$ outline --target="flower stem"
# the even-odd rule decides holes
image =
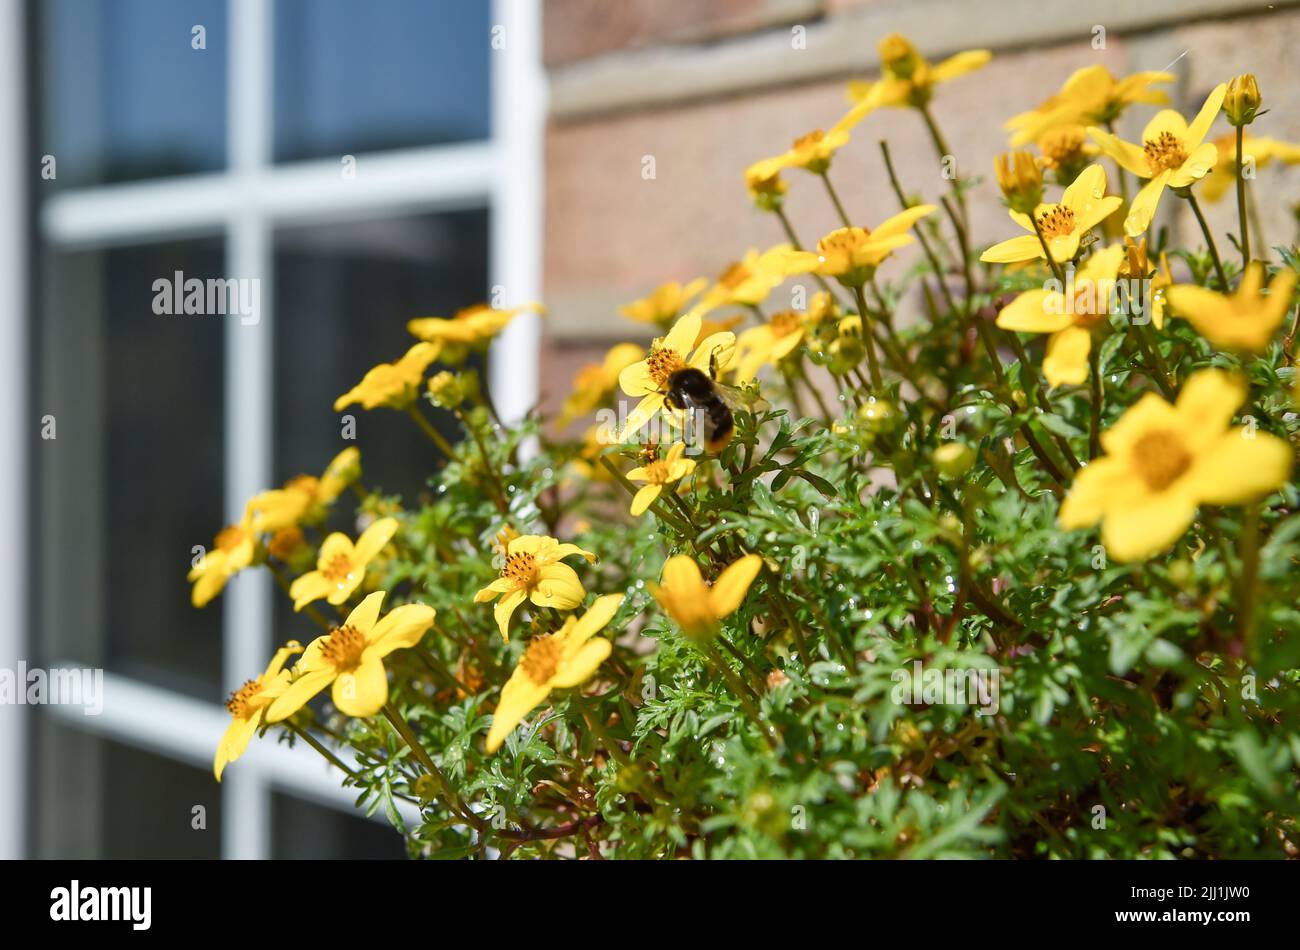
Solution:
[[[744,684],[730,667],[712,642],[704,641],[700,646],[709,664],[726,682],[729,688],[760,733],[771,750],[775,752],[777,745],[771,727],[764,723],[759,710],[751,698]]]
[[[1241,572],[1238,596],[1240,605],[1239,620],[1239,633],[1246,656],[1253,658],[1255,629],[1255,599],[1258,577],[1259,555],[1259,526],[1260,510],[1258,502],[1247,506],[1240,542]]]
[[[1090,410],[1089,459],[1096,459],[1101,453],[1100,440],[1101,414],[1103,395],[1103,382],[1101,377],[1100,356],[1100,346],[1094,340],[1089,351]]]
[[[1215,241],[1197,200],[1189,187],[1185,194],[1206,240],[1216,273],[1222,289],[1226,292],[1229,287]]]
[[[1243,272],[1251,260],[1250,240],[1245,192],[1243,150],[1244,126],[1239,124],[1236,128],[1236,193],[1238,208],[1239,226]]]
[[[927,104],[919,107],[922,116],[936,149],[941,163],[950,158],[955,160],[955,156],[949,147],[942,133]],[[958,179],[955,174],[951,180],[953,194],[959,206],[963,228],[965,225],[967,216],[965,199],[959,187]]]
[[[861,284],[857,284],[853,288],[859,310],[859,314],[863,324],[863,340],[867,355],[871,384],[877,395],[882,395],[884,390],[882,377],[875,348],[875,340],[872,328],[872,319],[868,311],[864,291]]]
[[[1065,276],[1060,264],[1055,261],[1045,236],[1042,231],[1038,218],[1031,214],[1030,218],[1046,259],[1056,279],[1060,282],[1062,295],[1067,293]]]
[[[458,814],[481,832],[486,826],[485,822],[464,804],[423,746],[414,732],[393,703],[389,701],[384,706],[382,711],[394,729],[410,748],[426,773],[432,777],[442,790],[444,802],[450,810]]]
[[[494,501],[500,513],[505,516],[509,516],[509,505],[507,499],[507,494],[503,482],[492,461],[486,445],[476,427],[467,416],[456,410],[456,415],[461,424],[470,434],[479,450],[485,470],[495,489],[495,496]]]
[[[349,768],[332,752],[306,730],[297,725],[290,719],[285,719],[283,724],[326,759],[331,764],[351,778],[357,777],[355,771]]]
[[[852,227],[851,222],[827,173],[823,171],[820,176],[835,208],[842,222],[845,227]]]

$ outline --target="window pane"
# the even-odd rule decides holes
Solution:
[[[37,718],[36,764],[37,774],[35,853],[40,858],[184,859],[221,857],[220,789],[210,772],[96,737],[55,723],[47,713],[39,712]]]
[[[275,16],[275,55],[274,150],[277,161],[332,156],[384,149],[485,139],[490,132],[489,57],[491,39],[490,4],[481,0],[393,0],[361,6],[348,0],[277,0]]]
[[[55,186],[74,186],[215,170],[225,167],[226,115],[227,6],[225,0],[115,0],[110,4],[91,0],[50,0],[36,5],[41,39],[41,150],[56,159]],[[202,49],[193,30],[202,26]]]
[[[155,279],[220,278],[224,256],[219,238],[49,255],[44,318],[40,325],[40,413],[53,417],[53,439],[34,438],[40,499],[39,542],[38,656],[101,665],[205,698],[220,699],[221,600],[200,611],[192,608],[186,578],[195,544],[209,547],[222,522],[224,325],[237,317],[156,315],[153,310]]]
[[[406,855],[403,838],[380,815],[379,820],[368,820],[357,815],[319,806],[284,794],[274,794],[272,800],[273,839],[272,858],[279,859],[404,859]]]
[[[386,409],[366,411],[355,405],[335,414],[333,400],[354,386],[371,366],[399,358],[416,340],[406,331],[406,322],[415,316],[449,315],[458,309],[486,298],[487,213],[478,210],[279,230],[275,240],[275,329],[276,471],[279,482],[300,474],[317,474],[334,455],[351,444],[361,447],[365,486],[401,493],[410,500],[426,489],[427,478],[441,458],[435,447],[404,414]],[[423,410],[450,440],[459,437],[454,419],[425,405]],[[356,442],[343,441],[340,417],[346,414],[356,418]]]

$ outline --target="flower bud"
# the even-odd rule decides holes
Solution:
[[[1041,170],[1032,155],[1027,150],[1000,154],[995,162],[995,169],[999,185],[1009,207],[1014,211],[1025,214],[1032,214],[1042,200],[1043,186]]]
[[[1230,124],[1236,127],[1251,124],[1256,116],[1262,101],[1254,74],[1247,73],[1234,77],[1228,84],[1222,108]]]
[[[880,41],[878,49],[882,65],[887,72],[899,79],[910,79],[921,61],[919,53],[909,40],[896,32],[887,36]]]
[[[958,479],[967,473],[975,462],[975,453],[970,446],[962,442],[951,441],[946,442],[935,449],[932,454],[932,459],[942,478],[949,479]]]

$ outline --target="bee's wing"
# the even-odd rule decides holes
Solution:
[[[756,386],[741,388],[715,381],[713,385],[723,402],[733,411],[744,410],[754,414],[767,410],[771,406],[760,395]]]

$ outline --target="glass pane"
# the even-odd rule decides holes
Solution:
[[[51,186],[76,186],[222,169],[226,162],[226,117],[227,5],[225,0],[115,0],[111,4],[89,0],[48,0],[37,5],[41,56],[40,144],[42,155],[54,156],[56,175]]]
[[[481,0],[390,0],[362,5],[344,0],[277,0],[275,15],[275,51],[274,154],[281,161],[487,138],[490,130],[489,60],[491,37],[490,4]]]
[[[40,325],[40,412],[52,418],[53,430],[34,435],[33,455],[38,466],[40,568],[36,649],[41,657],[102,665],[204,698],[220,699],[221,600],[200,611],[191,607],[187,576],[195,544],[209,547],[222,524],[224,326],[233,317],[154,314],[155,280],[220,278],[224,256],[220,239],[201,240],[49,255],[47,262],[44,318]]]
[[[275,239],[276,474],[279,482],[300,474],[317,474],[333,456],[350,444],[361,447],[365,486],[414,498],[422,490],[441,455],[405,414],[385,409],[366,411],[355,405],[338,414],[332,411],[333,400],[354,386],[371,366],[399,358],[416,340],[406,331],[406,321],[415,316],[446,315],[485,298],[487,291],[487,212],[479,210],[279,230]],[[459,436],[453,418],[424,406],[426,414],[452,441]],[[346,413],[356,419],[356,442],[343,441],[340,417]]]
[[[271,856],[276,859],[404,859],[406,855],[403,838],[380,816],[378,820],[369,820],[350,813],[319,806],[284,794],[272,794],[273,839]]]
[[[221,857],[220,788],[209,772],[59,725],[43,712],[37,714],[37,738],[35,756],[37,775],[35,854],[41,858],[181,859]]]

